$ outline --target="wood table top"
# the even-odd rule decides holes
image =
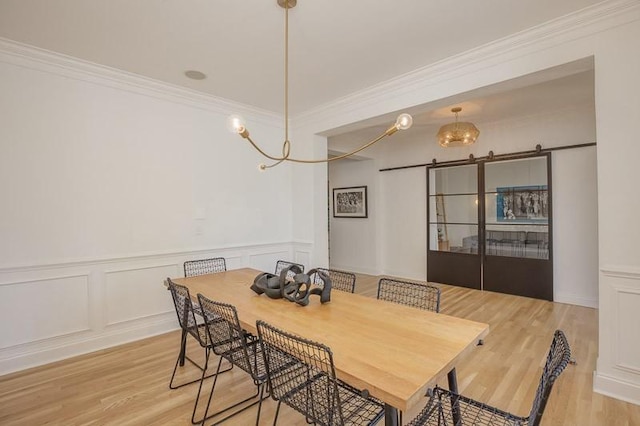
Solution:
[[[489,333],[489,325],[336,290],[331,291],[331,303],[321,304],[318,296],[311,296],[309,305],[304,307],[283,299],[271,299],[264,295],[258,295],[249,288],[254,279],[261,271],[245,268],[218,273],[173,280],[188,287],[193,298],[199,293],[211,299],[231,304],[236,307],[241,325],[250,332],[257,333],[256,320],[261,319],[281,329],[324,344],[332,349],[337,377],[359,389],[366,389],[374,396],[404,412],[422,401],[426,390],[447,374],[465,354],[473,350],[477,342]]]

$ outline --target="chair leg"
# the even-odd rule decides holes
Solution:
[[[259,426],[259,421],[260,419],[262,402],[271,395],[264,396],[264,388],[266,384],[258,384],[259,392],[259,399],[243,408],[222,419],[216,422],[211,426],[215,426],[219,425],[233,417],[247,409],[253,406],[257,403],[258,407],[256,421],[256,426]],[[213,417],[218,414],[227,410],[234,407],[239,404],[247,400],[244,400],[239,403],[232,406],[226,409],[207,417],[209,418]],[[202,425],[204,425],[204,421],[208,419],[206,417],[203,421]],[[205,411],[205,415],[207,414]]]
[[[257,412],[256,422],[256,426],[259,426],[259,422],[260,418],[262,403],[264,399],[263,397],[264,393],[264,388],[266,385],[264,382],[261,386],[260,384],[261,389],[260,390],[260,399]]]
[[[175,377],[176,372],[178,367],[178,365],[181,359],[181,354],[179,354],[176,360],[176,361],[171,378],[169,386],[170,389],[176,389],[185,385],[177,386],[173,387],[173,381]]]
[[[274,419],[273,426],[276,426],[279,413],[280,405],[281,405],[281,401],[278,401],[277,407]]]
[[[207,363],[202,367],[186,355],[186,347],[181,343],[181,347],[170,381],[169,388],[173,390],[201,381],[202,377],[193,380],[176,386],[173,382],[177,371],[178,366],[184,366],[186,360],[204,372],[206,372],[207,368]],[[205,380],[216,375],[229,371],[233,368],[232,363],[228,368],[204,377]],[[207,356],[207,348],[205,348],[205,356]],[[183,334],[183,338],[186,338],[186,334]]]
[[[217,381],[218,375],[222,361],[222,356],[219,360],[212,386],[211,394],[210,395],[203,419],[196,421],[195,418],[203,383],[205,379],[205,373],[208,362],[209,356],[208,358],[209,352],[205,363],[205,369],[201,378],[193,409],[191,421],[193,425],[194,424],[202,423],[203,424],[207,417],[206,415],[208,410],[212,395]]]
[[[228,407],[213,414],[207,417],[210,418],[229,410],[258,396],[260,397],[255,401],[249,404],[227,416],[221,419],[216,421],[213,426],[219,425],[240,413],[258,404],[257,423],[259,419],[262,403],[265,398],[266,399],[271,395],[264,396],[264,384],[259,384],[257,388],[256,393],[250,397]]]
[[[261,403],[265,399],[262,384],[256,388],[256,393],[230,406],[211,414],[208,414],[217,381],[218,372],[220,368],[223,359],[221,356],[218,366],[212,385],[205,411],[202,419],[195,420],[195,416],[202,386],[202,382],[199,388],[192,416],[192,423],[204,425],[205,421],[221,414],[259,396],[259,399],[215,423],[216,425],[221,423],[256,404]]]

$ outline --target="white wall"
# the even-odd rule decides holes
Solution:
[[[640,339],[635,338],[640,318],[640,255],[637,242],[640,238],[640,224],[635,216],[640,209],[640,198],[628,195],[638,192],[635,187],[640,175],[636,160],[640,154],[640,146],[631,135],[635,134],[640,110],[640,55],[628,54],[637,51],[636,40],[640,40],[640,4],[635,0],[611,0],[600,3],[581,11],[445,60],[316,109],[296,118],[295,123],[302,140],[312,141],[314,135],[413,106],[424,104],[585,58],[594,57],[595,69],[598,186],[599,356],[594,381],[595,391],[640,404]],[[315,216],[310,218],[299,218],[297,229],[315,227],[314,242],[326,241],[326,217]],[[320,212],[326,202],[326,182],[312,178],[310,183],[314,190],[311,205]],[[483,156],[489,150],[478,142]],[[322,259],[322,253],[318,251],[311,255]],[[569,336],[570,341],[581,336]]]
[[[426,171],[423,167],[382,173],[378,172],[381,188],[379,205],[381,212],[381,220],[378,226],[381,231],[378,243],[382,251],[381,262],[377,273],[419,280],[424,280],[426,276],[426,251],[427,241],[426,236],[427,230],[426,211]]]
[[[637,220],[637,213],[640,209],[640,197],[635,196],[640,175],[637,160],[640,155],[640,146],[631,135],[636,132],[640,108],[640,55],[629,55],[625,52],[637,49],[634,41],[640,39],[640,13],[636,10],[634,23],[617,27],[602,34],[595,42],[597,52],[595,65],[596,109],[598,140],[598,171],[599,266],[600,270],[599,289],[599,357],[594,379],[594,388],[599,392],[640,404],[640,341],[637,337],[640,324],[640,250],[637,243],[640,239],[640,224]]]
[[[0,69],[2,129],[11,128],[1,134],[2,195],[24,208],[24,216],[5,204],[1,225],[2,252],[11,259],[0,272],[3,301],[11,291],[13,300],[22,300],[19,286],[32,286],[27,295],[36,294],[35,286],[56,294],[55,285],[63,279],[71,300],[85,301],[89,307],[76,309],[71,322],[57,323],[53,333],[34,334],[30,324],[6,339],[7,325],[16,326],[14,318],[1,317],[3,339],[13,345],[0,351],[3,372],[171,328],[166,306],[127,315],[106,305],[106,285],[127,268],[154,270],[153,283],[177,269],[184,256],[218,253],[237,256],[232,265],[266,265],[266,258],[285,254],[315,266],[327,262],[327,166],[285,167],[267,177],[269,184],[251,176],[258,160],[237,142],[227,145],[219,127],[226,112],[222,103],[129,76],[69,64],[65,58],[49,58],[11,48],[2,54]],[[599,357],[593,385],[597,391],[640,404],[640,339],[634,338],[640,319],[640,226],[635,215],[640,209],[640,198],[633,197],[640,174],[637,164],[640,148],[634,138],[640,111],[640,55],[634,55],[640,35],[640,4],[635,0],[611,0],[410,73],[295,117],[292,133],[302,152],[320,156],[327,152],[324,132],[401,109],[424,104],[584,58],[595,57],[599,241]],[[191,181],[178,177],[179,184],[198,182],[231,184],[230,209],[200,195],[187,198],[167,179],[158,178],[170,187],[167,192],[155,189],[147,173],[160,173],[154,165],[138,175],[126,161],[121,171],[122,156],[144,157],[148,147],[161,152],[150,154],[157,164],[176,166],[184,152],[172,148],[172,143],[207,145],[210,141],[234,154],[240,148],[244,159],[227,166],[204,154],[194,161]],[[54,134],[60,144],[68,139],[77,147],[76,134],[85,132],[103,144],[102,133],[108,133],[121,156],[102,158],[100,149],[77,150],[70,158],[42,142]],[[128,249],[149,250],[144,238],[150,238],[170,252],[173,245],[187,250],[99,261],[90,256]],[[97,225],[97,241],[88,238],[67,220],[75,207],[88,214],[88,224]],[[170,195],[174,204],[164,213],[159,207],[150,211],[137,204],[137,196],[146,197],[147,190],[151,196]],[[282,140],[273,121],[257,119],[251,134],[264,140]],[[208,237],[204,242],[186,234],[204,206]],[[95,201],[88,196],[88,187],[110,200],[133,205],[132,219],[115,210],[111,203]],[[56,192],[37,191],[36,170],[45,186],[49,179],[66,186],[61,189],[66,201],[61,203]],[[117,143],[121,125],[139,137],[127,144]],[[64,317],[70,308],[49,305],[46,319]],[[247,226],[248,231],[233,227],[239,234],[222,230],[228,217]],[[214,233],[230,241],[260,240],[266,244],[217,244]],[[121,199],[109,191],[107,184],[132,186]],[[64,103],[48,102],[29,88],[44,86],[50,99],[64,98]],[[26,152],[15,138],[23,132],[30,134],[26,144],[34,148]],[[14,228],[32,227],[47,236],[47,241]],[[35,255],[23,247],[22,236],[31,244],[43,241],[44,248],[33,247]],[[90,202],[110,213],[101,216],[80,203]],[[111,231],[123,234],[117,242],[103,230],[101,218]],[[88,186],[79,185],[70,178],[82,170],[80,181],[87,175]],[[57,219],[46,228],[38,223],[50,213]],[[54,121],[46,118],[59,108],[68,112]],[[145,135],[160,139],[157,145],[144,146]],[[89,259],[85,262],[65,264],[66,256]],[[141,235],[127,225],[129,220],[142,225]],[[56,82],[41,84],[50,74],[58,76]],[[142,218],[150,215],[154,225],[148,229]],[[176,139],[182,130],[196,139]],[[30,343],[18,343],[21,334],[29,335]],[[17,76],[16,67],[30,75],[29,79]],[[17,225],[7,227],[5,220],[18,218]],[[71,237],[53,231],[59,224]],[[135,119],[120,116],[119,111],[129,111]],[[245,114],[251,123],[261,114]],[[28,200],[34,190],[41,202]],[[138,108],[127,110],[129,102],[138,103]],[[111,126],[99,126],[109,116]],[[260,213],[247,212],[258,204]],[[268,244],[273,237],[284,244]],[[15,254],[4,245],[17,246]],[[483,155],[489,150],[478,142]],[[137,95],[150,99],[140,103]],[[100,176],[91,176],[94,166]],[[283,225],[290,218],[293,227]],[[73,116],[84,117],[79,124]],[[112,89],[119,93],[113,101]],[[182,116],[182,127],[175,122]],[[50,106],[43,111],[39,103]]]
[[[561,302],[593,307],[598,307],[598,218],[597,167],[596,148],[590,147],[577,149],[552,152],[553,227],[554,300]]]
[[[4,201],[0,219],[0,374],[176,328],[171,298],[162,285],[164,278],[181,276],[183,260],[219,255],[227,257],[229,269],[248,265],[270,271],[279,257],[309,263],[309,245],[292,241],[292,202],[291,167],[285,165],[263,174],[256,169],[260,159],[247,143],[226,131],[225,117],[234,110],[245,115],[256,140],[281,140],[281,124],[278,117],[105,68],[3,42],[0,48],[0,191]]]
[[[377,258],[377,232],[376,225],[379,219],[377,173],[376,164],[372,159],[363,161],[339,161],[329,165],[329,184],[331,197],[330,204],[330,266],[335,269],[341,269],[366,273],[375,273]],[[333,217],[333,189],[338,187],[367,186],[368,206],[368,218],[340,218]]]
[[[377,148],[367,152],[373,159],[366,162],[339,162],[329,168],[329,180],[335,188],[334,180],[345,185],[353,185],[359,182],[374,182],[376,189],[375,215],[369,219],[376,222],[379,232],[370,232],[371,225],[365,226],[352,220],[342,219],[334,226],[336,220],[332,218],[331,243],[331,263],[333,267],[365,273],[385,274],[420,280],[426,280],[426,181],[425,168],[414,168],[383,172],[378,172],[379,168],[392,164],[396,166],[426,162],[428,158],[458,155],[457,159],[463,159],[470,152],[479,157],[492,149],[496,152],[513,152],[535,148],[531,141],[540,142],[546,147],[583,143],[596,141],[594,104],[586,104],[559,111],[548,111],[532,117],[516,117],[490,123],[477,123],[482,133],[477,146],[460,150],[453,148],[439,148],[433,136],[436,130],[419,128],[402,135],[402,140],[388,140],[380,143]],[[595,147],[564,151],[557,151],[552,154],[554,229],[554,296],[556,301],[594,307],[598,304],[597,279],[598,237]],[[345,135],[329,139],[330,147],[348,148],[353,138]],[[460,230],[451,225],[448,238],[452,244],[461,245],[463,235],[455,235]],[[450,205],[446,208],[450,217],[455,209]],[[526,183],[538,182],[533,175]],[[367,241],[363,245],[353,241]],[[361,163],[372,164],[364,168]]]

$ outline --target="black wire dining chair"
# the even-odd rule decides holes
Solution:
[[[226,271],[226,262],[225,258],[221,257],[204,259],[199,260],[185,261],[183,266],[184,268],[184,276],[189,277],[207,274],[211,273],[224,272]]]
[[[320,271],[326,273],[329,277],[331,279],[332,289],[335,289],[347,292],[354,293],[355,291],[356,275],[352,273],[333,269],[323,268],[316,268],[316,271]],[[324,283],[318,274],[314,274],[313,281],[316,285],[323,286]]]
[[[220,357],[216,371],[220,371],[222,360],[225,359],[230,363],[248,373],[257,389],[256,393],[246,398],[212,414],[209,413],[217,382],[217,376],[214,378],[204,414],[201,420],[191,420],[194,424],[200,422],[204,425],[205,421],[251,400],[258,397],[256,401],[236,411],[222,419],[217,420],[215,424],[219,424],[223,422],[258,403],[258,408],[256,420],[256,426],[258,426],[267,378],[266,370],[260,346],[257,337],[243,330],[240,324],[236,308],[232,305],[213,301],[198,293],[198,301],[205,317],[215,319],[206,323],[207,333],[213,352]],[[196,406],[203,387],[201,382],[196,399]],[[194,407],[194,417],[196,409]]]
[[[425,284],[388,278],[381,278],[378,284],[377,299],[384,300],[435,312],[439,312],[440,308],[441,290],[437,287],[429,284]]]
[[[556,380],[570,361],[571,353],[565,334],[560,330],[556,330],[553,339],[530,412],[527,417],[518,416],[464,396],[449,391],[436,386],[423,410],[410,422],[407,426],[445,426],[449,425],[460,426],[480,425],[485,426],[500,426],[504,425],[521,426],[539,426],[552,388]]]
[[[367,391],[360,391],[337,379],[331,350],[327,346],[283,331],[258,319],[257,324],[258,334],[263,350],[267,372],[267,378],[272,398],[278,402],[273,425],[276,425],[281,404],[284,403],[305,416],[307,423],[324,426],[345,425],[373,425],[384,416],[384,406],[382,402],[369,396]]]
[[[176,389],[191,384],[202,381],[216,374],[225,372],[230,370],[232,366],[213,374],[206,376],[207,363],[210,354],[211,346],[206,334],[206,326],[198,308],[195,307],[191,299],[189,291],[187,287],[174,283],[170,278],[166,278],[166,284],[171,293],[179,323],[182,331],[180,349],[171,378],[169,386],[170,389]],[[183,368],[186,360],[195,366],[202,372],[201,377],[178,385],[173,384],[179,366]],[[187,356],[186,351],[187,338],[190,334],[204,350],[205,360],[205,366],[202,366]]]
[[[279,260],[276,262],[275,275],[279,276],[283,269],[284,269],[290,266],[295,266],[299,267],[302,272],[304,271],[304,265],[293,262],[283,260]],[[295,272],[291,270],[287,272],[287,278],[292,279],[294,278]]]

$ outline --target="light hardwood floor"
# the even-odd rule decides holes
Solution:
[[[560,328],[566,332],[577,365],[569,365],[554,387],[542,425],[640,425],[640,407],[600,395],[592,392],[592,378],[597,356],[598,310],[519,297],[442,285],[441,312],[490,324],[491,330],[483,346],[479,346],[457,368],[460,391],[464,394],[517,414],[527,415],[554,330]],[[190,417],[197,384],[171,391],[167,387],[179,345],[179,332],[173,332],[133,343],[0,377],[0,425],[185,425],[190,424]],[[245,372],[235,369],[219,378],[219,407],[249,394],[255,389]],[[378,277],[358,275],[356,292],[375,297]],[[304,417],[286,407],[282,407],[279,425],[306,425]],[[251,409],[225,423],[229,425],[247,425],[255,423],[255,410]],[[265,403],[260,424],[271,424],[276,404],[270,400]],[[189,353],[195,358],[203,358],[200,346],[189,344]],[[196,377],[196,368],[189,368],[181,377]],[[405,419],[410,419],[413,413],[405,413]]]

